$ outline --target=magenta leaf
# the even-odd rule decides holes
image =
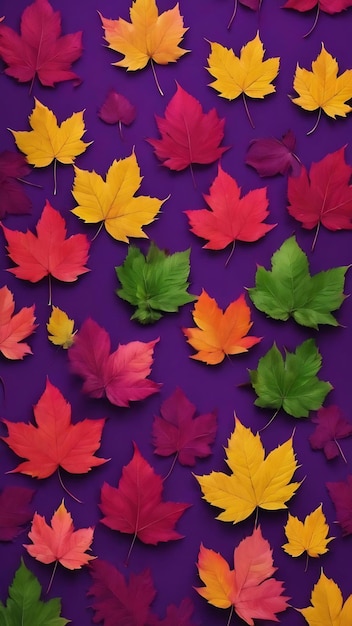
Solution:
[[[301,167],[298,157],[294,153],[296,140],[293,132],[289,130],[280,140],[273,138],[262,138],[251,141],[247,151],[245,162],[256,170],[259,175],[263,177],[273,176],[279,174],[285,175],[291,170],[293,176],[298,175]]]
[[[31,201],[24,192],[18,179],[28,175],[31,170],[24,156],[15,152],[7,151],[0,152],[0,219],[4,218],[6,214],[26,214],[30,213],[31,207]]]
[[[128,126],[133,122],[136,116],[136,109],[126,97],[111,89],[99,111],[98,114],[101,119],[108,124],[116,124],[121,123]]]
[[[342,453],[341,449],[337,441],[352,435],[352,423],[348,421],[346,417],[338,406],[332,405],[328,407],[319,409],[316,417],[312,419],[312,422],[317,424],[315,430],[309,437],[309,441],[312,448],[316,450],[320,449],[324,450],[325,455],[328,460],[334,459]]]
[[[33,518],[33,511],[31,510],[30,503],[35,491],[27,488],[6,486],[0,495],[0,541],[12,541],[20,532],[22,527]]]
[[[240,4],[249,8],[253,10],[254,11],[259,10],[262,0],[239,0]]]
[[[325,483],[336,510],[337,520],[342,529],[342,534],[345,536],[352,534],[352,475],[348,475],[346,481],[336,482],[331,482]]]

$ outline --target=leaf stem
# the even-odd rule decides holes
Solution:
[[[230,252],[230,253],[225,263],[225,266],[226,268],[234,252],[235,248],[236,239],[234,239]]]
[[[54,162],[53,168],[54,170],[53,174],[54,178],[54,184],[53,195],[57,195],[57,160],[55,157]]]
[[[135,532],[129,549],[124,563],[126,567],[128,566],[130,557],[131,555],[132,550],[134,546],[137,536],[137,532]]]
[[[233,12],[228,23],[227,28],[229,31],[231,27],[233,22],[236,15],[237,10],[238,6],[238,0],[234,0],[234,7]]]
[[[196,179],[195,181],[194,171],[192,165],[192,161],[190,164],[190,169],[193,185],[195,190],[197,188]]]
[[[154,63],[152,58],[149,60],[151,61],[151,65],[152,71],[156,85],[160,94],[163,96],[164,96],[164,94],[159,83],[156,73]]]
[[[170,476],[174,468],[178,458],[179,454],[179,452],[177,451],[174,456],[172,463],[169,470],[163,479],[163,483]]]
[[[48,594],[51,588],[56,571],[58,565],[58,561],[56,559],[54,566],[50,580],[47,588],[46,593]]]
[[[308,37],[313,31],[315,28],[317,24],[319,16],[320,9],[319,6],[319,2],[317,5],[317,9],[315,18],[312,26],[310,29],[303,37],[304,38]]]
[[[250,114],[246,98],[244,92],[242,92],[242,97],[246,113],[250,123],[253,129],[255,128],[252,118]]]
[[[34,84],[35,78],[35,72],[34,75],[33,75],[29,90],[29,96],[31,96]]]
[[[122,130],[122,123],[120,119],[118,123],[120,137],[122,141],[124,140]]]
[[[48,290],[49,294],[48,301],[48,306],[51,306],[52,304],[52,285],[51,274],[48,274]]]
[[[262,432],[273,422],[279,411],[279,409],[278,408],[270,419],[265,426],[258,430],[257,433],[261,433]]]
[[[101,231],[104,223],[103,220],[100,224],[100,225],[96,233],[93,237],[91,241],[94,241]]]
[[[230,626],[230,624],[233,614],[233,610],[234,608],[232,604],[228,620],[226,626]]]
[[[341,455],[341,456],[346,464],[347,464],[347,460],[339,443],[336,439],[335,437],[334,440],[334,441]]]
[[[4,405],[6,404],[6,389],[3,377],[1,375],[0,377],[0,381],[3,393],[3,397]]]
[[[81,504],[83,504],[84,503],[80,500],[73,494],[68,489],[63,482],[60,471],[60,467],[59,466],[57,471],[60,484],[64,491],[77,502]]]
[[[321,222],[319,221],[317,225],[317,226],[314,238],[312,244],[311,251],[313,252],[315,248],[316,243],[320,228],[320,226]]]
[[[254,529],[256,529],[258,524],[259,508],[257,505],[256,510],[254,524]]]
[[[16,180],[20,182],[28,185],[31,186],[38,188],[43,188],[42,185],[36,184],[19,177],[17,177]]]
[[[307,136],[311,135],[316,129],[319,123],[321,116],[321,112],[322,110],[320,106],[318,115],[317,120],[312,129],[308,132],[307,131]]]
[[[306,556],[306,560],[305,567],[304,571],[307,572],[308,568],[309,560],[309,555],[307,551]]]

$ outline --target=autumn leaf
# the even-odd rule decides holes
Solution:
[[[210,475],[195,476],[201,488],[204,500],[224,511],[217,516],[219,520],[236,523],[240,522],[246,519],[258,508],[272,511],[287,508],[286,502],[292,498],[300,484],[299,482],[290,482],[298,466],[296,460],[291,438],[273,450],[265,457],[265,451],[258,432],[255,436],[250,429],[243,426],[236,416],[235,421],[235,428],[230,438],[226,450],[226,461],[231,471],[231,475],[213,471]]]
[[[322,571],[319,579],[312,591],[311,598],[311,604],[313,605],[303,609],[296,609],[302,614],[309,626],[315,626],[319,625],[330,626],[349,626],[352,608],[352,593],[344,603],[341,591],[339,587],[335,581],[326,577],[323,571]]]
[[[219,164],[218,173],[211,186],[209,195],[203,197],[211,209],[192,210],[184,211],[189,220],[191,232],[208,241],[203,247],[207,249],[217,250],[223,249],[231,243],[233,252],[236,241],[254,242],[274,228],[277,224],[266,224],[262,222],[269,214],[268,207],[267,188],[254,189],[241,198],[241,189],[236,180],[223,170]]]
[[[222,555],[201,545],[197,565],[199,576],[204,584],[203,588],[197,586],[196,591],[212,605],[218,608],[231,608],[231,617],[233,610],[247,624],[254,626],[254,618],[278,621],[276,614],[282,612],[288,607],[287,596],[282,595],[284,590],[283,582],[276,580],[273,575],[277,568],[273,566],[272,550],[268,541],[263,538],[260,526],[257,526],[251,535],[244,538],[234,550],[234,569],[230,569],[229,565]]]
[[[328,537],[329,529],[325,516],[322,510],[321,503],[313,512],[306,516],[303,522],[289,513],[287,522],[284,528],[287,541],[282,547],[286,553],[293,557],[297,557],[306,552],[308,556],[316,558],[328,552],[328,545],[335,537]]]
[[[72,372],[84,379],[82,390],[93,398],[100,398],[107,397],[112,404],[119,406],[128,407],[130,401],[142,400],[159,391],[160,384],[148,379],[153,361],[153,355],[154,347],[160,338],[149,342],[134,341],[121,345],[111,354],[111,344],[109,334],[92,319],[87,319],[83,324],[75,337],[75,341],[68,351],[68,355]]]
[[[293,9],[302,12],[309,11],[315,7],[316,7],[316,15],[312,26],[308,32],[303,37],[307,37],[314,29],[318,21],[320,11],[324,12],[330,15],[338,13],[352,6],[352,0],[287,0],[287,1],[283,8]]]
[[[343,229],[352,230],[352,186],[350,182],[352,174],[352,167],[345,162],[345,146],[338,150],[325,156],[321,161],[312,164],[308,174],[307,168],[302,167],[299,176],[288,178],[288,211],[290,215],[300,222],[305,229],[312,229],[316,226],[316,231],[312,246],[313,251],[321,225],[332,231],[338,231]]]
[[[23,307],[19,312],[14,313],[15,307],[15,303],[13,294],[6,285],[0,288],[0,351],[7,359],[14,360],[21,360],[27,355],[32,353],[30,346],[26,343],[22,341],[33,333],[37,327],[36,320],[34,313],[35,309],[35,305],[28,307]]]
[[[278,76],[280,57],[270,58],[263,61],[265,51],[258,32],[255,38],[242,47],[239,58],[235,55],[234,50],[225,47],[218,43],[210,42],[211,50],[208,60],[208,71],[216,79],[209,85],[219,92],[220,96],[232,101],[242,95],[244,104],[250,123],[254,127],[248,108],[245,96],[261,99],[275,91],[275,86],[271,83]]]
[[[98,114],[99,118],[106,123],[111,125],[118,124],[121,138],[122,138],[122,124],[129,126],[134,120],[136,116],[136,109],[125,96],[116,92],[115,90],[111,89],[108,94],[103,104],[100,108]]]
[[[134,197],[142,182],[140,170],[134,151],[130,156],[119,160],[114,160],[107,173],[105,182],[101,176],[94,171],[90,172],[75,167],[75,175],[72,193],[78,205],[71,211],[86,223],[100,223],[114,239],[128,243],[130,237],[148,238],[141,227],[154,221],[164,201],[146,196]]]
[[[352,109],[346,102],[352,98],[352,69],[347,70],[338,76],[339,67],[336,59],[327,51],[322,42],[322,48],[316,60],[312,62],[312,71],[301,68],[297,63],[293,86],[299,97],[292,98],[292,102],[304,109],[308,111],[314,111],[318,109],[318,117],[314,127],[306,134],[311,134],[316,128],[320,120],[321,112],[325,112],[328,116],[334,119],[338,116],[345,117]]]
[[[196,623],[190,620],[194,611],[194,607],[192,601],[185,597],[178,606],[172,604],[167,607],[166,615],[164,619],[160,619],[156,617],[152,616],[152,619],[148,622],[147,626],[197,626],[198,622]]]
[[[20,565],[9,588],[9,595],[5,607],[0,600],[0,618],[5,626],[34,626],[64,626],[71,621],[60,616],[61,612],[61,598],[53,598],[44,602],[40,600],[42,588],[38,580],[30,570],[25,565],[22,558]]]
[[[338,323],[332,312],[340,307],[346,297],[343,292],[345,280],[345,275],[349,267],[338,267],[323,271],[311,276],[307,257],[296,241],[294,236],[285,241],[282,245],[273,255],[271,261],[271,272],[258,265],[255,278],[256,282],[256,287],[248,289],[249,296],[256,307],[271,318],[286,321],[292,316],[298,324],[317,329],[319,324],[328,324],[338,327]]]
[[[256,139],[251,141],[246,154],[245,163],[254,168],[261,177],[267,177],[279,174],[285,175],[291,171],[292,175],[295,176],[299,174],[301,167],[300,160],[294,152],[296,143],[296,139],[293,132],[289,130],[283,136],[281,140],[272,137]]]
[[[21,531],[23,526],[27,524],[33,518],[33,512],[30,503],[36,491],[23,487],[9,486],[5,486],[0,495],[0,541],[12,541]],[[1,608],[0,615],[1,617]]]
[[[257,370],[249,370],[251,384],[257,395],[254,404],[259,407],[277,409],[269,423],[273,420],[281,408],[288,414],[297,418],[308,417],[310,410],[316,410],[321,407],[326,396],[333,387],[329,382],[321,381],[316,375],[322,366],[322,358],[316,346],[314,339],[308,339],[298,346],[294,353],[286,352],[286,361],[282,356],[275,343],[269,351],[259,360]]]
[[[51,315],[47,324],[48,338],[54,345],[60,346],[65,349],[67,349],[73,344],[75,335],[77,331],[74,331],[74,321],[69,318],[67,314],[58,307],[53,306]]]
[[[56,172],[57,162],[64,164],[74,164],[76,156],[83,153],[92,142],[86,143],[81,139],[85,131],[83,116],[84,111],[74,113],[59,125],[56,117],[52,111],[35,98],[35,106],[29,118],[29,123],[32,129],[31,131],[17,131],[11,130],[18,148],[22,152],[26,155],[28,163],[38,168],[45,167],[54,162],[54,195],[56,195],[57,189]]]
[[[0,153],[0,219],[2,219],[8,214],[20,215],[30,213],[32,204],[30,200],[24,192],[20,183],[25,175],[29,175],[30,169],[26,159],[23,155],[13,152],[5,150]]]
[[[5,70],[6,74],[15,78],[22,83],[31,81],[31,89],[36,76],[37,76],[42,85],[52,87],[59,82],[70,80],[75,80],[77,84],[81,81],[71,69],[71,64],[81,57],[82,51],[82,31],[61,37],[61,17],[59,11],[54,11],[48,0],[36,0],[32,4],[26,7],[22,14],[21,21],[21,36],[12,29],[2,24],[0,28],[0,56],[8,66]]]
[[[311,421],[317,425],[314,431],[308,438],[311,446],[313,450],[322,449],[327,459],[330,460],[336,458],[340,454],[346,463],[347,461],[337,440],[352,436],[352,423],[348,421],[341,409],[335,405],[319,408],[316,418],[314,416]]]
[[[261,341],[261,338],[247,335],[253,324],[250,319],[250,310],[245,301],[244,294],[228,305],[225,311],[220,308],[215,300],[208,295],[203,289],[193,309],[192,315],[197,328],[183,328],[187,341],[197,352],[192,358],[206,363],[211,366],[222,362],[226,356],[246,352],[254,345]]]
[[[337,521],[341,527],[343,536],[346,536],[352,534],[352,475],[348,475],[345,481],[331,482],[325,483],[331,499],[335,507],[337,516]]]
[[[109,48],[123,55],[122,59],[112,65],[126,68],[130,71],[142,69],[150,62],[156,83],[160,93],[163,94],[155,74],[154,62],[163,65],[176,61],[189,51],[182,49],[179,45],[188,28],[184,28],[183,19],[180,13],[178,2],[172,9],[159,14],[155,0],[134,0],[130,9],[130,23],[121,18],[117,20],[107,19],[100,14],[106,40]]]
[[[162,317],[162,312],[177,312],[180,306],[193,301],[197,298],[186,291],[189,285],[188,279],[190,270],[190,250],[170,254],[159,248],[152,242],[145,257],[136,246],[129,246],[128,253],[122,265],[114,268],[122,287],[115,292],[119,297],[137,307],[131,319],[135,319],[144,324],[153,323]]]
[[[161,139],[154,139],[148,138],[147,140],[154,148],[156,156],[163,164],[171,170],[180,171],[194,164],[210,164],[218,159],[229,147],[221,147],[220,144],[224,136],[224,129],[225,119],[220,119],[215,109],[211,109],[208,113],[204,113],[200,102],[177,84],[177,91],[168,104],[165,111],[165,118],[156,116],[157,127],[161,135]]]

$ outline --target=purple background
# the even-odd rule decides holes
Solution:
[[[113,160],[129,156],[134,146],[143,177],[140,194],[169,199],[163,205],[159,219],[145,229],[151,240],[173,252],[191,247],[191,293],[200,294],[203,287],[224,308],[254,282],[256,263],[269,268],[271,255],[293,233],[309,257],[311,273],[351,262],[351,232],[334,233],[321,228],[314,254],[310,250],[314,232],[305,230],[287,214],[286,177],[262,179],[243,162],[250,139],[271,136],[279,138],[291,127],[297,137],[296,153],[307,167],[348,143],[352,128],[352,116],[334,121],[323,115],[318,128],[312,136],[305,136],[316,121],[316,113],[307,113],[291,103],[293,76],[297,62],[308,70],[320,51],[322,40],[343,71],[352,66],[348,43],[351,32],[351,10],[332,17],[321,13],[317,27],[309,38],[302,39],[314,20],[313,12],[302,14],[281,9],[282,2],[264,0],[260,16],[240,5],[231,31],[226,28],[232,9],[232,0],[181,0],[180,7],[187,30],[182,46],[192,51],[174,64],[155,67],[165,96],[158,94],[150,67],[135,73],[110,65],[121,57],[105,47],[98,10],[107,18],[129,17],[129,1],[52,0],[52,6],[62,12],[63,34],[83,30],[84,52],[73,68],[83,81],[77,88],[69,81],[50,90],[36,82],[31,96],[28,84],[22,85],[4,74],[0,75],[1,150],[16,150],[13,137],[7,129],[26,130],[35,97],[54,111],[60,121],[85,108],[86,141],[95,141],[76,161],[78,167],[105,175]],[[214,519],[219,511],[201,499],[200,488],[190,469],[177,464],[164,489],[164,499],[193,503],[176,526],[185,538],[153,547],[136,542],[128,568],[123,565],[132,538],[100,525],[99,499],[102,482],[117,486],[123,466],[131,460],[133,440],[158,473],[165,476],[172,460],[155,456],[151,442],[152,422],[162,403],[179,385],[201,413],[218,409],[219,428],[212,456],[196,463],[195,474],[226,470],[223,449],[234,427],[234,413],[255,432],[264,425],[273,412],[254,407],[255,393],[248,385],[248,368],[253,370],[274,341],[291,351],[306,338],[314,337],[324,360],[319,376],[334,386],[324,405],[337,404],[350,416],[351,298],[346,299],[337,315],[341,327],[323,327],[318,331],[297,326],[292,320],[285,323],[268,319],[251,305],[254,324],[251,333],[264,339],[244,355],[229,358],[215,368],[188,358],[194,353],[182,334],[182,327],[192,326],[191,304],[146,328],[131,320],[132,308],[114,294],[118,285],[114,267],[122,263],[127,253],[127,244],[115,241],[103,230],[92,244],[88,264],[91,271],[70,285],[53,280],[53,303],[67,312],[78,328],[89,315],[110,332],[112,347],[136,339],[148,341],[159,336],[151,378],[163,384],[160,392],[126,410],[81,394],[81,380],[69,372],[67,353],[49,343],[45,326],[49,316],[47,280],[34,284],[17,279],[5,270],[13,265],[5,255],[5,242],[2,236],[0,286],[6,284],[14,293],[17,309],[35,303],[38,328],[29,341],[34,354],[16,362],[0,359],[0,371],[7,393],[1,401],[1,417],[16,422],[33,420],[32,408],[44,391],[47,376],[71,404],[73,419],[108,417],[98,455],[111,458],[110,462],[80,477],[62,473],[67,487],[85,503],[79,505],[62,491],[56,474],[41,481],[17,474],[5,474],[20,462],[3,442],[0,453],[0,489],[7,485],[23,485],[36,489],[33,507],[49,521],[63,497],[77,528],[96,525],[92,554],[108,560],[127,575],[150,567],[158,593],[152,609],[162,618],[168,605],[189,596],[195,605],[194,619],[200,623],[224,626],[229,613],[212,607],[192,589],[200,583],[195,565],[200,543],[221,553],[232,564],[233,550],[240,540],[253,532],[254,516],[234,526]],[[270,204],[269,223],[279,223],[266,237],[253,244],[238,243],[228,267],[224,265],[230,250],[215,252],[202,250],[202,240],[190,233],[184,210],[206,207],[201,194],[207,193],[217,171],[217,164],[194,168],[197,187],[193,186],[190,171],[172,172],[160,164],[145,138],[159,136],[153,115],[162,115],[176,89],[175,81],[200,101],[205,112],[215,106],[220,117],[226,117],[224,145],[232,147],[221,157],[222,168],[236,179],[244,192],[267,185]],[[312,588],[320,576],[320,568],[340,585],[346,599],[352,590],[347,576],[352,556],[351,537],[343,537],[324,483],[345,479],[351,470],[352,438],[341,443],[349,464],[339,458],[328,464],[322,452],[312,452],[307,438],[315,428],[309,419],[296,420],[281,411],[271,426],[261,434],[267,452],[288,439],[295,427],[294,445],[300,467],[294,477],[305,481],[289,503],[289,511],[302,519],[322,502],[332,537],[329,553],[318,559],[311,559],[305,574],[305,555],[295,560],[282,551],[287,511],[258,513],[263,534],[272,545],[277,578],[283,580],[293,607],[308,607]],[[252,130],[240,99],[229,103],[208,86],[212,79],[205,68],[211,40],[233,48],[237,53],[259,30],[267,55],[282,57],[274,95],[248,103],[256,127]],[[24,187],[34,204],[31,216],[7,216],[5,226],[18,230],[34,229],[47,198],[65,217],[69,235],[82,232],[93,238],[97,225],[86,225],[69,211],[76,205],[72,196],[73,167],[58,165],[58,195],[53,197],[53,166],[33,171],[27,179],[43,188]],[[76,626],[91,625],[93,614],[86,594],[91,582],[87,567],[71,573],[59,565],[49,597],[62,596],[62,614]],[[45,589],[53,569],[32,559],[21,545],[27,542],[27,529],[13,543],[1,544],[0,598],[3,602],[22,555]],[[137,107],[136,121],[119,136],[117,127],[105,125],[96,114],[111,87],[123,94]],[[0,10],[9,25],[18,30],[22,10],[30,3],[26,0],[3,0]],[[304,618],[291,608],[278,616],[281,623],[290,626],[305,624]],[[173,0],[158,0],[159,12],[175,6]],[[345,292],[350,294],[352,277],[348,271]],[[145,252],[149,241],[133,240]],[[347,145],[346,160],[352,164],[352,149]]]

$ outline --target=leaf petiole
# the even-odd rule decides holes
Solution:
[[[265,426],[258,430],[257,433],[260,433],[266,429],[274,420],[278,413],[280,409],[277,409],[273,415],[270,419]]]
[[[51,588],[56,571],[58,563],[58,560],[56,560],[54,566],[50,580],[47,588],[46,593],[48,594]]]
[[[234,608],[232,604],[228,620],[226,626],[230,626],[230,624],[233,614],[233,610]]]
[[[137,536],[137,532],[135,532],[130,546],[124,563],[126,567],[128,566],[130,557],[131,555],[132,550],[134,546]]]
[[[311,135],[316,129],[319,123],[321,116],[321,112],[322,110],[320,106],[318,115],[317,120],[313,127],[310,131],[307,132],[307,136]]]
[[[231,259],[235,249],[236,239],[234,239],[230,252],[230,253],[225,263],[225,266],[226,268],[230,260]]]
[[[339,443],[336,439],[335,437],[334,440],[334,441],[339,451],[342,458],[347,465],[347,460]]]
[[[179,454],[179,452],[177,451],[174,456],[172,463],[169,470],[163,479],[163,483],[170,476],[174,468],[178,458]]]
[[[303,37],[304,38],[308,37],[313,31],[315,28],[317,24],[319,16],[320,9],[319,7],[319,3],[317,3],[317,7],[316,14],[312,27],[309,30]]]
[[[150,58],[152,71],[156,85],[160,94],[160,95],[164,96],[164,94],[162,90],[156,74],[154,63],[152,58]]]
[[[242,97],[246,113],[250,123],[253,129],[255,128],[255,126],[251,117],[247,102],[244,91],[243,93],[242,91]]]
[[[238,6],[238,0],[234,0],[234,7],[233,12],[228,23],[227,28],[229,31],[235,18]]]
[[[317,225],[315,235],[312,243],[311,250],[313,253],[316,244],[317,238],[319,233],[320,227],[321,222],[319,221]]]
[[[57,160],[58,159],[54,158],[53,170],[54,184],[53,195],[57,195]]]
[[[80,500],[73,494],[67,488],[63,482],[60,471],[60,467],[58,467],[57,471],[60,484],[64,491],[77,502],[81,504],[83,504],[84,503]]]

